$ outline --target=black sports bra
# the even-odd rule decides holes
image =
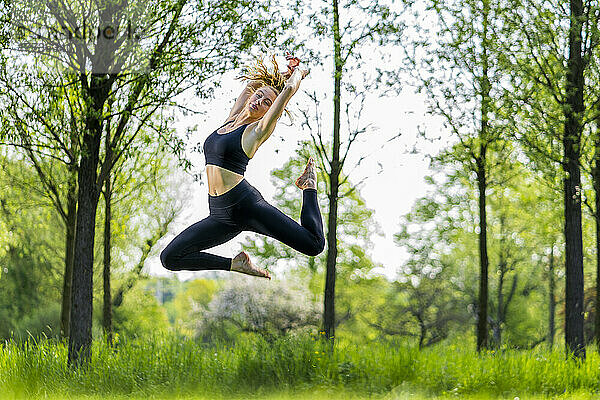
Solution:
[[[216,131],[231,122],[230,121],[215,130],[212,134],[208,136],[203,145],[206,163],[218,166],[239,174],[243,175],[250,159],[245,153],[241,145],[241,138],[245,129],[248,124],[244,124],[230,132],[225,134],[218,134]]]

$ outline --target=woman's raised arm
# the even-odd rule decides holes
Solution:
[[[284,88],[279,94],[271,106],[262,118],[256,124],[253,129],[251,129],[245,134],[248,146],[245,147],[252,149],[252,155],[260,145],[269,138],[275,128],[277,121],[282,114],[288,102],[298,89],[301,81],[308,73],[307,69],[295,68],[289,79],[287,80]]]

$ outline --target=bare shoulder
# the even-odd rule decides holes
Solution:
[[[260,120],[251,123],[247,125],[242,134],[241,139],[241,144],[243,150],[249,158],[252,158],[262,143],[259,139],[261,137],[257,133],[257,127],[260,121]]]
[[[222,133],[225,131],[227,131],[227,126],[231,124],[235,119],[235,116],[231,118],[227,118],[221,126],[217,129],[217,133]]]

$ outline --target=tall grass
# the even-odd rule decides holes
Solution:
[[[0,348],[0,393],[10,394],[15,398],[28,398],[77,394],[108,396],[133,395],[137,397],[173,396],[200,393],[213,398],[244,397],[245,392],[255,395],[292,390],[317,391],[338,390],[356,394],[393,393],[395,388],[412,387],[431,395],[461,396],[483,392],[494,396],[526,398],[530,395],[553,396],[574,393],[600,393],[600,357],[591,350],[585,363],[565,359],[564,352],[539,349],[528,351],[509,350],[479,354],[458,345],[444,345],[422,351],[406,346],[391,346],[380,343],[338,345],[332,355],[320,340],[307,336],[291,336],[269,342],[259,337],[243,337],[235,345],[219,344],[206,345],[189,340],[170,336],[159,336],[151,339],[123,340],[112,349],[101,341],[94,342],[91,362],[85,368],[71,369],[66,364],[67,350],[65,345],[48,340],[10,341]]]

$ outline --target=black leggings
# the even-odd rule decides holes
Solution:
[[[321,216],[317,201],[317,190],[304,188],[301,215],[301,225],[265,201],[260,192],[244,179],[228,192],[218,196],[209,196],[209,204],[210,216],[190,226],[172,240],[161,253],[160,258],[163,266],[170,270],[230,270],[232,259],[204,252],[202,250],[227,242],[243,231],[253,231],[276,239],[300,252],[314,257],[323,251],[325,243]]]

